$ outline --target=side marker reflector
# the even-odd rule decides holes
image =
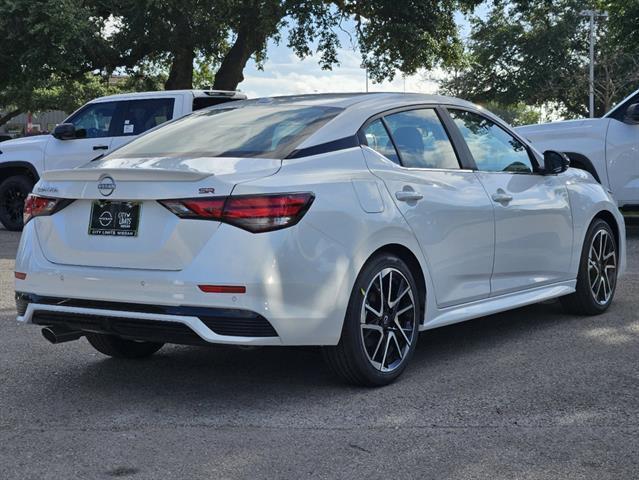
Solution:
[[[21,272],[17,272],[17,270],[14,274],[15,278],[21,280],[25,280],[27,275],[28,274]]]
[[[242,294],[246,293],[246,286],[236,286],[214,285],[198,285],[198,287],[202,292],[209,293],[221,293]]]

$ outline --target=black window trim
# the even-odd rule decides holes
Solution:
[[[446,113],[451,125],[456,131],[474,166],[473,170],[485,173],[504,174],[533,175],[544,175],[543,170],[538,158],[526,140],[515,132],[506,124],[497,117],[487,115],[479,109],[466,107],[467,106],[448,105],[446,108]],[[469,148],[461,132],[450,115],[450,110],[466,111],[477,115],[491,122],[521,143],[524,147],[528,155],[530,161],[533,168],[532,172],[500,171],[491,171],[479,169]]]
[[[476,167],[461,135],[457,128],[449,117],[444,104],[428,103],[424,104],[415,104],[392,108],[378,113],[368,118],[362,125],[358,131],[357,135],[361,145],[368,146],[364,131],[371,124],[378,119],[381,119],[385,129],[394,146],[397,156],[400,161],[399,165],[394,162],[390,159],[387,160],[402,169],[414,171],[448,171],[455,172],[476,170]],[[458,161],[459,168],[454,169],[450,168],[428,167],[407,167],[403,165],[400,152],[396,145],[395,141],[385,120],[385,117],[398,113],[415,110],[421,110],[428,109],[434,110],[440,121],[448,137]]]

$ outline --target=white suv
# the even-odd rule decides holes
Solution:
[[[127,143],[142,133],[169,120],[181,117],[203,108],[234,100],[246,99],[245,95],[229,91],[178,90],[111,95],[93,100],[76,111],[54,130],[53,134],[21,138],[2,142],[0,150],[0,221],[8,230],[20,230],[22,226],[22,213],[24,200],[44,171],[51,170],[74,168]]]
[[[521,127],[516,130],[533,143],[536,148],[543,151],[549,149],[565,152],[570,159],[572,166],[590,172],[593,177],[610,191],[620,207],[633,208],[639,207],[639,89],[628,97],[602,118],[582,119]]]

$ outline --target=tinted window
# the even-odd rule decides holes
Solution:
[[[437,114],[434,109],[418,109],[395,114],[385,117],[401,159],[403,166],[413,168],[434,168],[459,169],[459,163],[449,138]]]
[[[368,146],[395,163],[399,164],[399,159],[388,133],[381,120],[378,119],[373,122],[364,129],[364,133]]]
[[[84,130],[85,134],[84,138],[97,138],[110,136],[111,121],[115,113],[118,102],[104,102],[91,104],[87,106],[65,121],[65,122],[74,124],[76,130]]]
[[[503,171],[512,172],[533,172],[533,167],[528,152],[522,143],[493,122],[482,116],[471,112],[458,110],[450,110],[450,114],[465,140],[479,170],[497,172]]]
[[[149,99],[128,101],[122,125],[118,125],[115,134],[117,136],[138,135],[167,121],[173,117],[174,102],[174,98],[163,98],[159,99]]]
[[[252,104],[234,108],[216,108],[201,111],[177,120],[130,143],[117,151],[118,157],[177,156],[242,157],[273,158],[284,158],[294,150],[303,140],[329,120],[339,113],[342,109],[326,107],[256,105]]]
[[[209,107],[223,103],[226,103],[232,101],[237,101],[234,99],[223,97],[207,96],[202,97],[194,97],[192,109],[194,111]]]

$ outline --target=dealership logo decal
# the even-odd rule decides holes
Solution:
[[[102,227],[107,227],[112,223],[113,219],[113,218],[112,214],[108,211],[103,211],[99,217],[99,222]]]
[[[132,217],[130,212],[119,212],[118,215],[118,222],[119,228],[128,229],[130,229],[132,224]]]
[[[98,187],[99,192],[104,196],[110,196],[113,192],[115,190],[116,186],[115,182],[111,176],[105,176],[99,180]]]

